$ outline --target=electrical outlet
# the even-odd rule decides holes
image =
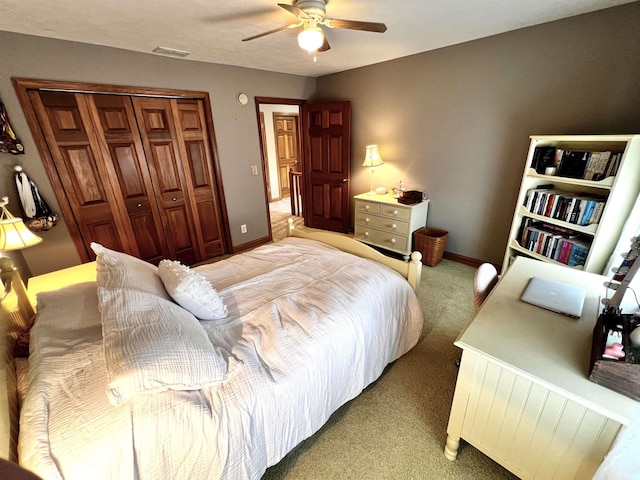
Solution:
[[[247,232],[247,226],[246,224],[242,224],[241,227],[241,232],[242,234],[246,234]]]

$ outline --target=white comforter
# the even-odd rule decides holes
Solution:
[[[337,408],[356,396],[380,375],[387,364],[413,348],[419,337],[424,319],[413,290],[399,274],[374,263],[309,240],[287,239],[217,263],[197,268],[217,289],[228,308],[229,316],[222,321],[202,322],[211,340],[230,353],[228,380],[209,389],[142,394],[119,406],[110,405],[106,393],[107,380],[95,283],[75,286],[65,295],[49,293],[39,295],[39,317],[33,330],[30,381],[22,413],[19,445],[20,463],[46,479],[258,479],[300,442],[317,431]]]

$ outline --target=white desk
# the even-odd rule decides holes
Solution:
[[[605,295],[603,284],[606,277],[519,257],[498,284],[476,316],[455,343],[463,352],[447,430],[448,436],[444,456],[455,461],[461,437],[469,443],[521,478],[590,479],[604,458],[622,425],[626,425],[634,412],[640,410],[640,403],[588,380],[592,335],[599,309],[599,297]],[[545,277],[566,283],[582,286],[588,291],[582,317],[577,320],[532,306],[519,300],[531,276]]]

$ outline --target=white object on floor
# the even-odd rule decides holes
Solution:
[[[633,416],[628,425],[622,428],[616,438],[615,443],[594,475],[593,480],[636,480],[640,479],[640,455],[638,455],[638,446],[640,446],[640,411]]]
[[[476,271],[474,278],[473,290],[474,298],[474,306],[477,311],[480,308],[482,304],[491,291],[498,282],[498,274],[496,268],[490,263],[483,263]]]

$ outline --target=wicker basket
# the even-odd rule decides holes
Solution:
[[[448,231],[440,229],[427,227],[422,227],[414,232],[413,236],[414,244],[414,249],[418,251],[422,254],[422,263],[432,267],[436,266],[442,259],[448,237]]]

